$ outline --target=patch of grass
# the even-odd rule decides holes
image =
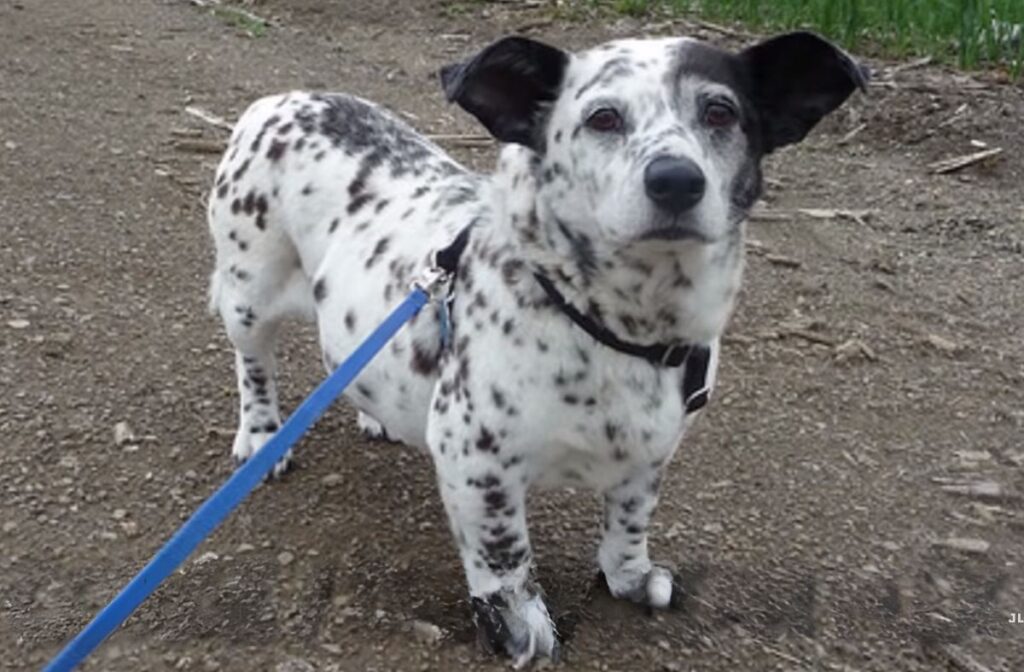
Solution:
[[[219,5],[213,5],[211,9],[212,14],[219,20],[228,25],[238,29],[251,37],[258,38],[266,34],[268,27],[267,21],[246,11],[229,6]]]
[[[766,30],[803,28],[821,32],[851,49],[876,49],[885,54],[901,57],[926,55],[967,68],[986,66],[1005,66],[1019,76],[1024,60],[1024,0],[609,0],[600,4],[617,12],[634,16],[656,10],[699,16],[718,21],[735,21]]]

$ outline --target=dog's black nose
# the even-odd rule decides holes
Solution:
[[[660,156],[651,161],[646,167],[644,176],[646,193],[650,199],[662,208],[675,215],[679,214],[696,206],[704,195],[706,183],[705,177],[699,166],[693,160],[683,157]]]

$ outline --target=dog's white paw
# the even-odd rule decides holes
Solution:
[[[258,428],[254,431],[243,427],[236,434],[232,449],[232,457],[236,466],[240,466],[262,448],[277,430],[276,423],[273,430],[267,432],[265,428]],[[283,477],[291,468],[292,451],[290,449],[282,459],[275,464],[270,476],[275,479]]]
[[[559,647],[555,629],[543,600],[539,595],[528,595],[520,597],[507,591],[503,591],[483,598],[472,597],[473,615],[480,643],[489,653],[508,655],[517,670],[536,658],[547,658],[558,661]]]
[[[609,590],[614,597],[627,600],[658,609],[666,609],[676,604],[683,597],[680,588],[675,584],[672,572],[668,569],[658,566],[653,566],[649,571],[641,575],[623,576],[613,578],[605,576]]]
[[[361,411],[358,413],[357,424],[362,434],[367,438],[377,440],[390,440],[385,428],[381,423],[371,416]]]

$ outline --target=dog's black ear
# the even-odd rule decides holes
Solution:
[[[766,40],[741,52],[740,57],[749,73],[754,105],[761,117],[765,154],[786,145],[801,141],[823,117],[837,108],[857,89],[866,90],[869,72],[841,49],[818,35],[808,32],[793,32]]]
[[[540,139],[540,131],[536,128],[542,107],[557,97],[570,58],[564,51],[542,43],[521,37],[508,37],[495,42],[467,61],[446,66],[440,70],[441,81],[448,100],[456,103],[479,119],[495,138],[503,142],[521,144],[536,149]]]

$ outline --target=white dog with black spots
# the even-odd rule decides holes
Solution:
[[[234,345],[241,407],[233,456],[244,461],[265,443],[280,425],[273,346],[285,318],[315,319],[328,370],[348,355],[408,292],[409,284],[427,269],[434,253],[460,237],[468,241],[454,276],[449,313],[425,309],[391,341],[346,393],[365,430],[429,450],[469,585],[474,617],[484,644],[520,664],[557,654],[558,640],[541,591],[531,580],[532,556],[525,513],[531,486],[586,485],[602,495],[606,513],[596,560],[612,595],[662,609],[679,597],[671,572],[648,558],[647,531],[664,470],[714,382],[719,343],[741,284],[745,216],[761,192],[761,158],[778,148],[798,141],[866,81],[864,70],[844,52],[814,34],[792,32],[733,53],[687,38],[616,41],[574,54],[520,36],[500,40],[466,61],[441,69],[446,96],[479,119],[504,146],[494,175],[473,174],[386,110],[353,96],[296,92],[258,100],[239,119],[209,201],[209,223],[217,251],[210,298]]]

